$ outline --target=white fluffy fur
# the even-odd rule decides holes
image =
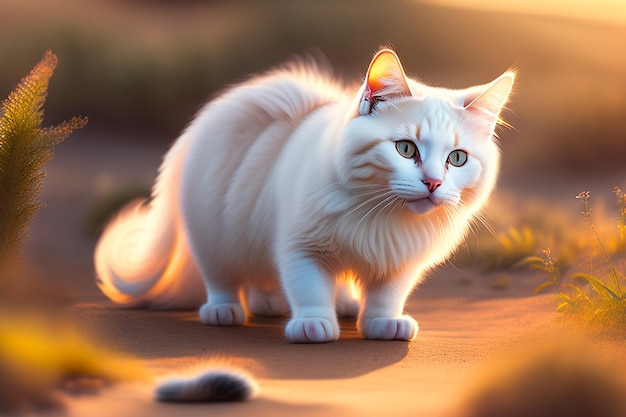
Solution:
[[[509,71],[490,84],[463,90],[429,88],[405,77],[395,53],[384,49],[373,60],[361,90],[344,89],[312,66],[292,65],[253,79],[230,90],[206,106],[166,155],[150,204],[130,207],[108,226],[96,249],[95,261],[101,289],[115,302],[159,308],[183,308],[200,305],[201,322],[213,325],[232,325],[244,323],[246,315],[240,290],[245,294],[248,310],[256,314],[282,314],[292,311],[285,335],[292,342],[326,342],[339,338],[337,314],[359,315],[358,327],[365,338],[411,340],[419,330],[416,321],[402,312],[406,298],[426,270],[445,260],[463,239],[471,219],[487,199],[495,183],[499,162],[499,150],[492,136],[515,77]],[[418,148],[421,158],[406,159],[395,149],[398,140],[410,140]],[[454,149],[466,150],[469,160],[459,168],[446,162]],[[359,101],[372,89],[371,112],[359,115]],[[360,302],[346,289],[349,279],[355,279],[361,294]],[[423,180],[438,180],[442,184],[431,194]]]

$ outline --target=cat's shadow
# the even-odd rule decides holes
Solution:
[[[318,344],[291,344],[286,341],[283,330],[286,319],[266,318],[252,318],[246,327],[252,327],[253,331],[257,329],[263,333],[262,340],[258,339],[251,345],[251,349],[246,348],[246,354],[262,363],[265,368],[264,376],[285,379],[293,378],[318,379],[341,378],[357,377],[388,366],[402,360],[408,353],[408,342],[397,341],[391,342],[367,340],[363,339],[356,330],[355,320],[344,319],[340,320],[341,336],[337,342]]]
[[[165,312],[103,308],[107,312],[104,319],[108,336],[123,350],[147,359],[168,358],[187,358],[209,359],[213,357],[233,358],[235,363],[254,363],[252,371],[265,378],[292,379],[333,379],[357,377],[391,365],[403,359],[409,352],[409,342],[363,340],[358,333],[354,320],[340,320],[341,336],[337,342],[318,344],[289,344],[284,335],[284,328],[287,318],[251,317],[245,326],[221,327],[204,326],[200,323],[195,312]]]

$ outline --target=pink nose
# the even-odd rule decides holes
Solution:
[[[442,181],[437,179],[428,178],[421,181],[428,187],[429,192],[434,192],[442,183]]]

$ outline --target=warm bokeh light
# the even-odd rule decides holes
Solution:
[[[626,3],[622,0],[514,0],[510,1],[490,0],[473,0],[469,1],[457,0],[426,0],[433,4],[474,9],[495,12],[500,12],[530,14],[564,18],[569,18],[621,24],[626,24]]]

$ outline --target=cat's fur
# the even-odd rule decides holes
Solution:
[[[463,90],[431,88],[406,77],[395,52],[381,49],[371,63],[364,83],[358,91],[346,89],[311,65],[293,64],[253,79],[229,90],[206,106],[166,155],[150,203],[139,202],[124,211],[107,228],[96,249],[95,261],[100,289],[119,304],[157,308],[186,308],[200,305],[200,320],[209,325],[237,325],[247,320],[242,293],[249,312],[264,315],[292,313],[285,331],[289,342],[328,342],[339,338],[337,315],[358,316],[357,326],[364,338],[413,340],[419,328],[415,320],[403,314],[404,302],[425,271],[446,259],[466,235],[470,220],[486,201],[495,183],[499,165],[499,152],[493,132],[515,79],[510,71],[488,84]],[[360,303],[347,288],[353,278],[360,293]],[[415,146],[420,154],[410,155]]]
[[[252,377],[236,369],[230,368],[222,368],[218,366],[201,373],[183,378],[179,377],[168,379],[158,384],[155,390],[155,396],[158,401],[167,402],[223,402],[246,401],[254,397],[257,390],[256,383]]]

